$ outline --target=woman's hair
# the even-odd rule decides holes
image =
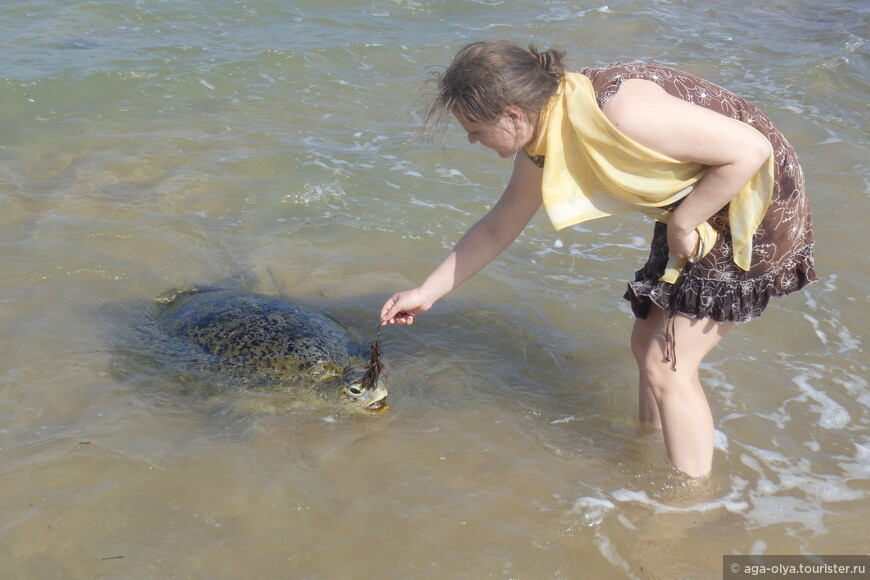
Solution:
[[[427,80],[428,85],[437,87],[437,92],[429,99],[423,119],[422,133],[427,134],[442,134],[447,121],[451,114],[458,110],[472,123],[489,123],[495,121],[508,106],[515,106],[533,116],[537,116],[557,89],[564,71],[562,61],[565,52],[552,49],[540,53],[533,45],[527,50],[507,41],[491,41],[470,44],[459,51],[449,66],[442,72],[431,72]]]

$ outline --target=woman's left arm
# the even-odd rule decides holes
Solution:
[[[668,241],[670,253],[678,258],[687,258],[693,253],[697,240],[695,229],[725,206],[750,180],[772,154],[771,144],[763,135],[748,125],[719,113],[670,95],[654,82],[638,79],[630,79],[623,82],[620,88],[603,109],[604,114],[622,132],[636,141],[664,155],[680,161],[690,161],[710,166],[706,174],[672,214],[668,222]]]

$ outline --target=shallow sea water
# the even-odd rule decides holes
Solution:
[[[870,477],[867,260],[860,243],[870,182],[867,109],[870,11],[864,1],[586,2],[410,1],[368,2],[13,0],[0,6],[0,196],[0,342],[0,576],[6,578],[721,578],[723,554],[867,554]],[[511,164],[467,143],[455,127],[444,150],[412,141],[414,89],[431,65],[443,65],[467,41],[499,38],[565,48],[576,67],[637,58],[679,67],[724,85],[759,105],[786,133],[802,158],[815,214],[819,284],[773,303],[764,316],[733,331],[701,370],[718,429],[713,477],[701,488],[689,487],[667,469],[660,437],[638,431],[635,370],[627,345],[632,319],[621,297],[625,282],[644,260],[652,225],[637,216],[615,218],[556,233],[541,213],[503,256],[408,328],[389,327],[382,334],[392,412],[368,417],[327,407],[283,408],[278,400],[251,402],[277,411],[247,416],[216,412],[214,404],[178,393],[169,373],[132,365],[118,332],[168,288],[230,281],[265,293],[284,293],[329,311],[367,337],[373,336],[380,306],[390,293],[417,284],[498,197]]]

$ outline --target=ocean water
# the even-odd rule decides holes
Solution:
[[[870,395],[866,346],[870,280],[862,242],[870,184],[868,95],[870,8],[861,0],[585,2],[450,0],[291,2],[272,0],[9,0],[0,5],[0,430],[0,577],[17,578],[721,578],[724,554],[865,554],[870,533]],[[379,307],[391,293],[417,284],[500,195],[511,165],[452,130],[443,149],[415,141],[415,90],[431,66],[443,66],[467,42],[499,38],[565,49],[576,68],[638,58],[681,68],[718,82],[762,107],[796,146],[805,171],[816,221],[818,284],[771,304],[764,317],[733,330],[701,370],[718,429],[714,473],[707,485],[691,488],[668,471],[660,438],[637,431],[635,370],[627,344],[632,318],[621,296],[625,282],[645,259],[652,225],[639,216],[614,218],[555,233],[542,213],[499,259],[408,328],[387,327],[382,334],[392,411],[372,417],[319,408],[233,415],[177,390],[169,375],[126,359],[123,330],[166,289],[225,283],[292,296],[328,311],[367,337],[374,334]]]

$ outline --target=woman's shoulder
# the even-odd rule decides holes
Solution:
[[[739,119],[738,110],[751,109],[748,114],[755,115],[759,112],[743,99],[714,83],[690,73],[662,65],[634,61],[636,62],[618,62],[607,66],[585,68],[578,71],[591,79],[600,106],[603,107],[618,90],[624,81],[630,79],[639,79],[654,82],[670,94],[705,107],[714,109]]]
[[[595,67],[586,67],[579,70],[578,73],[588,77],[592,84],[599,107],[603,108],[616,93],[625,79],[632,78],[637,74],[637,69],[646,63],[637,63],[617,62],[605,66]]]
[[[622,61],[599,67],[584,67],[577,71],[594,81],[618,83],[626,79],[641,79],[650,80],[661,84],[669,81],[674,82],[680,79],[689,80],[701,80],[692,74],[666,66],[642,61],[633,61],[627,62]]]
[[[592,83],[599,104],[602,108],[615,94],[626,79],[639,79],[648,80],[665,87],[669,84],[684,82],[691,82],[696,78],[691,75],[665,66],[638,61],[630,62],[616,62],[602,67],[586,67],[576,71],[588,77]]]

